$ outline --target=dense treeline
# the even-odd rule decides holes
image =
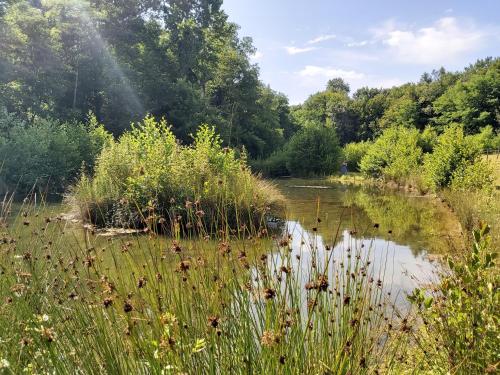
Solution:
[[[184,142],[192,141],[190,136],[202,122],[213,124],[227,146],[244,145],[252,157],[265,157],[277,146],[282,145],[293,130],[287,98],[259,82],[258,67],[250,61],[255,50],[250,38],[238,38],[238,26],[230,22],[222,9],[222,0],[126,0],[115,2],[95,0],[10,0],[0,2],[0,106],[31,124],[36,117],[57,119],[64,122],[83,121],[90,110],[116,136],[128,129],[131,122],[140,120],[148,114],[167,118],[176,136]]]
[[[442,68],[423,75],[418,83],[409,83],[389,89],[361,88],[349,97],[349,85],[339,78],[329,81],[326,90],[313,95],[301,105],[293,107],[291,111],[294,121],[302,127],[301,134],[315,128],[329,129],[337,139],[336,145],[332,146],[328,152],[314,157],[322,159],[335,155],[337,161],[320,170],[320,174],[330,174],[337,171],[338,165],[342,160],[342,155],[338,149],[339,145],[344,147],[344,158],[351,170],[358,170],[361,157],[370,149],[370,143],[391,129],[400,129],[393,134],[396,140],[406,131],[413,131],[413,142],[417,142],[418,133],[422,133],[422,138],[418,142],[422,153],[431,152],[433,147],[432,141],[450,126],[459,126],[466,136],[483,132],[483,147],[488,148],[497,148],[500,144],[497,134],[500,130],[500,58],[480,60],[460,72],[449,72]],[[266,160],[256,162],[255,167],[267,175],[298,174],[318,174],[318,170],[310,169],[306,173],[293,167],[298,163],[308,164],[312,154],[300,160],[295,159],[294,142],[290,142]],[[385,150],[373,150],[383,158]],[[372,173],[366,173],[374,178],[378,175]],[[394,166],[399,170],[401,166]]]

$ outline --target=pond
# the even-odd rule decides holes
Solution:
[[[280,228],[284,231],[275,237],[290,236],[290,251],[286,259],[293,259],[292,266],[303,270],[303,283],[307,284],[312,262],[319,268],[328,263],[328,273],[333,280],[335,263],[341,264],[351,258],[349,253],[371,260],[373,278],[383,280],[387,292],[402,296],[416,286],[416,280],[427,282],[432,279],[437,259],[451,249],[460,245],[460,226],[444,205],[434,199],[366,186],[347,185],[320,180],[283,179],[275,182],[288,201],[286,220]],[[61,204],[50,204],[40,208],[30,204],[32,223],[28,227],[20,214],[16,220],[18,230],[35,235],[26,236],[18,235],[18,244],[27,241],[27,248],[33,248],[42,242],[38,228],[42,228],[44,238],[55,238],[59,246],[74,254],[85,248],[102,249],[104,261],[111,265],[126,244],[133,243],[135,250],[131,253],[136,269],[145,263],[151,264],[160,261],[161,256],[171,259],[172,269],[176,266],[178,258],[171,254],[165,255],[165,249],[172,247],[172,240],[158,235],[153,241],[149,235],[91,236],[78,222],[70,220],[60,220],[59,224],[47,226],[44,221],[49,217],[55,217],[69,209]],[[256,242],[245,240],[232,244],[235,252],[244,250],[251,259],[258,260],[264,251],[270,254],[268,261],[271,269],[277,270],[284,262],[276,240]],[[216,265],[219,244],[215,241],[183,240],[183,245],[190,256],[196,258],[201,256]],[[120,271],[132,265],[117,267]]]
[[[292,237],[292,253],[300,262],[302,268],[309,269],[311,262],[326,263],[329,257],[334,257],[328,273],[333,274],[335,260],[339,263],[345,260],[345,254],[349,251],[370,259],[375,277],[383,279],[388,292],[402,295],[416,287],[416,282],[428,282],[433,279],[437,260],[449,250],[460,246],[460,225],[446,207],[434,198],[411,195],[387,189],[381,190],[375,187],[348,185],[319,180],[282,179],[277,184],[288,200],[288,211],[285,229]],[[272,262],[279,263],[276,257],[280,257],[279,252]]]

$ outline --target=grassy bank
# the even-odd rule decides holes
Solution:
[[[118,141],[114,141],[104,148],[96,163],[95,173],[89,177],[84,175],[72,191],[69,198],[85,220],[99,226],[135,228],[146,228],[170,233],[198,231],[204,228],[211,231],[237,227],[244,224],[258,227],[264,224],[268,214],[281,214],[285,201],[273,185],[253,175],[246,165],[245,155],[237,156],[234,150],[222,147],[222,142],[211,127],[202,126],[194,137],[194,143],[189,146],[181,146],[164,122],[157,123],[153,118],[146,118],[143,123],[136,125],[131,132],[125,133]]]

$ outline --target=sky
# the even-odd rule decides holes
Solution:
[[[419,80],[422,73],[443,67],[452,71],[461,70],[479,58],[500,56],[500,0],[367,0],[363,1],[313,0],[224,0],[224,8],[231,21],[240,25],[240,36],[252,36],[257,51],[251,60],[258,64],[262,81],[274,89],[287,95],[291,104],[299,104],[315,93],[324,89],[328,80],[339,76],[350,84],[352,92],[361,87],[389,87]]]

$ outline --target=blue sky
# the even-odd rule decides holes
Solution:
[[[459,1],[423,0],[416,1],[394,0],[339,1],[332,0],[225,0],[224,7],[231,21],[241,25],[240,36],[251,36],[258,51],[252,59],[260,66],[261,79],[275,90],[285,93],[293,105],[302,102],[310,95],[324,88],[328,79],[340,76],[350,84],[352,91],[362,86],[379,87],[389,87],[410,81],[418,81],[422,73],[443,66],[449,70],[460,70],[477,59],[489,56],[500,56],[500,0],[463,0]]]

